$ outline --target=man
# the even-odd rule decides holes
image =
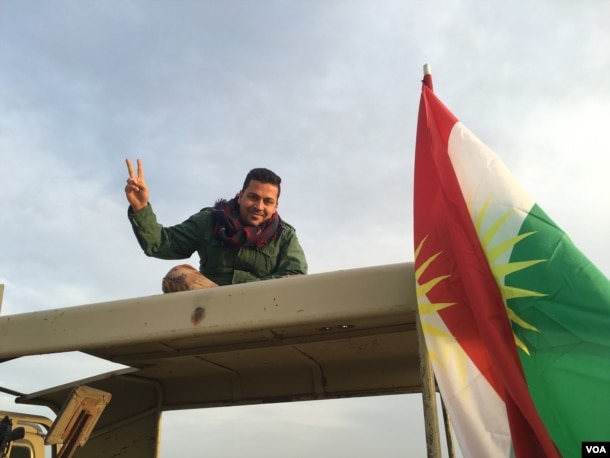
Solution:
[[[181,265],[172,269],[163,280],[163,293],[277,278],[307,273],[307,264],[303,250],[298,241],[295,229],[280,218],[277,210],[281,188],[281,178],[268,169],[260,168],[251,170],[246,177],[241,191],[231,200],[218,200],[214,206],[205,208],[182,223],[171,227],[165,227],[158,223],[149,201],[149,190],[144,179],[143,162],[137,159],[137,175],[130,160],[126,159],[129,176],[125,190],[129,204],[128,215],[138,242],[146,255],[163,259],[187,259],[197,250],[200,257],[199,271],[188,265]]]

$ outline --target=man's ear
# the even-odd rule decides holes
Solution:
[[[241,204],[241,200],[243,196],[243,190],[242,190],[240,191],[239,192],[237,198],[237,203],[240,204]]]

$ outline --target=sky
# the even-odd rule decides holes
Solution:
[[[251,167],[268,167],[283,177],[279,215],[296,228],[312,273],[413,261],[412,217],[414,144],[423,65],[431,64],[436,94],[470,130],[497,153],[532,197],[606,276],[610,271],[610,215],[608,211],[610,156],[610,78],[610,2],[553,0],[498,2],[467,0],[306,0],[108,0],[104,2],[51,0],[0,0],[0,280],[5,286],[2,315],[160,294],[162,276],[176,263],[148,258],[141,252],[126,217],[125,158],[143,159],[153,207],[163,225],[176,224],[222,197],[233,197]],[[266,456],[420,457],[425,454],[421,400],[415,394],[361,399],[213,409],[164,415],[162,456]],[[26,392],[102,370],[103,364],[73,354],[0,364],[0,385]],[[14,408],[11,397],[1,396],[0,409]]]

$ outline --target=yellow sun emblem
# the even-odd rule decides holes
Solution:
[[[510,321],[521,328],[539,332],[537,328],[520,318],[508,305],[508,300],[514,298],[546,296],[545,294],[533,291],[505,285],[505,277],[510,274],[530,267],[546,260],[536,260],[516,262],[504,262],[500,259],[502,255],[510,251],[516,244],[536,233],[530,232],[505,238],[498,242],[493,241],[510,216],[514,214],[514,209],[507,211],[498,218],[487,228],[483,229],[485,218],[488,212],[490,199],[488,199],[479,212],[474,222],[475,228],[494,277],[504,300],[507,315]],[[436,285],[450,277],[450,274],[438,276],[422,284],[420,280],[422,275],[442,252],[438,252],[421,263],[415,273],[416,281],[416,292],[420,315],[436,314],[441,310],[456,304],[450,302],[436,303],[430,303],[426,294],[433,289]],[[452,336],[438,327],[428,324],[422,320],[422,330],[429,336],[454,338]],[[529,355],[529,350],[523,341],[513,332],[516,345]],[[427,239],[427,235],[419,244],[415,252],[416,265],[422,248]],[[431,354],[432,359],[436,357]]]

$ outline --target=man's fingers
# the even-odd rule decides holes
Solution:
[[[144,171],[143,162],[139,159],[137,159],[137,178],[144,180]],[[136,174],[130,159],[125,159],[126,162],[129,175],[130,178],[136,178]]]
[[[130,178],[134,178],[135,176],[134,170],[131,162],[130,159],[125,159],[129,175]]]
[[[138,174],[138,178],[144,179],[144,171],[143,162],[139,159],[137,159]]]
[[[130,182],[129,181],[125,188],[125,192],[130,192],[134,191],[136,192],[140,191],[140,187]]]

